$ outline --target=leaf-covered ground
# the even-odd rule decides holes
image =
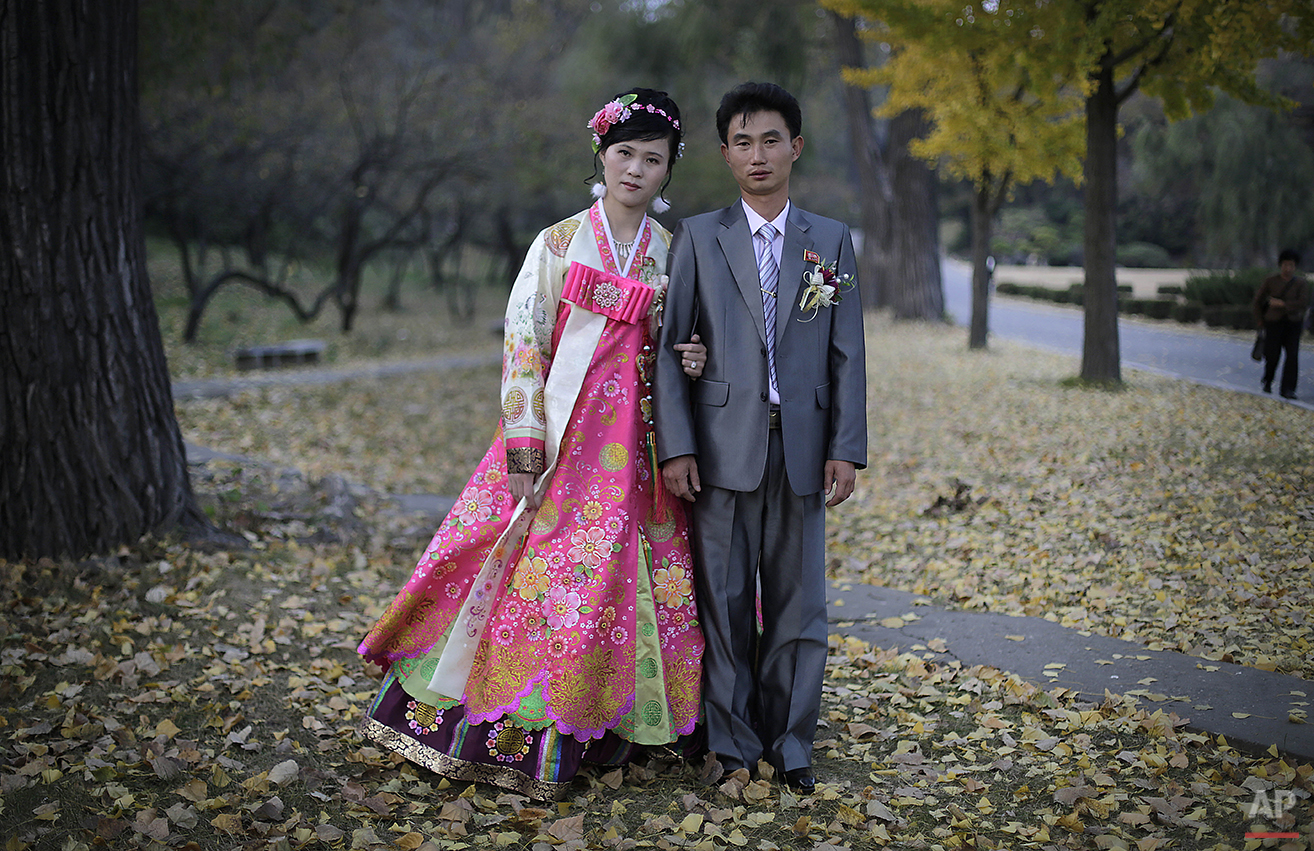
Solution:
[[[629,769],[581,778],[565,802],[546,804],[438,779],[372,747],[354,732],[378,679],[354,654],[357,641],[403,581],[432,530],[432,520],[397,514],[380,493],[412,491],[454,494],[487,441],[496,412],[496,368],[293,390],[252,391],[229,401],[189,402],[178,408],[189,441],[272,463],[213,462],[197,472],[196,487],[215,520],[249,541],[248,550],[204,553],[156,540],[86,563],[0,564],[0,836],[4,848],[402,848],[1159,849],[1312,847],[1314,768],[1272,754],[1243,754],[1130,695],[1087,705],[991,669],[936,665],[916,653],[834,639],[816,761],[822,785],[802,801],[771,782],[730,777],[659,754]],[[870,337],[871,464],[854,499],[832,517],[830,551],[836,575],[918,591],[945,605],[1041,615],[1099,632],[1311,677],[1305,616],[1311,612],[1307,527],[1312,466],[1303,447],[1310,414],[1288,405],[1129,374],[1129,389],[1113,394],[1064,386],[1076,362],[1007,345],[969,354],[962,331],[874,321]],[[1246,840],[1246,831],[1295,831],[1295,840]]]

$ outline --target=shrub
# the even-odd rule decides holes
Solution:
[[[1124,284],[1119,284],[1115,286],[1119,295],[1130,295],[1133,291],[1132,285]]]
[[[1148,299],[1144,301],[1144,312],[1150,318],[1162,320],[1170,318],[1173,308],[1177,305],[1172,301],[1157,299]]]
[[[1118,307],[1120,312],[1134,315],[1146,313],[1146,304],[1147,300],[1143,299],[1129,298],[1119,299]]]
[[[1007,295],[1012,295],[1021,294],[1022,287],[1017,283],[1005,281],[997,284],[995,288],[997,293]]]
[[[1195,324],[1201,320],[1203,312],[1203,307],[1197,302],[1186,302],[1173,305],[1172,315],[1178,322],[1186,324]]]
[[[1196,301],[1204,305],[1249,305],[1256,290],[1268,274],[1268,270],[1261,268],[1254,268],[1245,270],[1221,272],[1192,276],[1187,279],[1184,286],[1184,294],[1188,300]]]
[[[1124,245],[1118,246],[1116,253],[1116,260],[1119,265],[1137,268],[1160,268],[1171,267],[1173,264],[1167,251],[1159,245],[1145,242],[1134,242]]]
[[[1161,296],[1179,296],[1184,294],[1184,288],[1180,285],[1166,284],[1164,285],[1159,285],[1156,290],[1157,294]]]
[[[1248,304],[1244,306],[1236,305],[1230,306],[1230,326],[1236,330],[1248,330],[1256,328],[1256,322],[1252,308]]]

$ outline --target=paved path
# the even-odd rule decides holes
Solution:
[[[1103,700],[1105,690],[1119,694],[1138,691],[1148,711],[1159,707],[1189,719],[1192,728],[1226,736],[1235,745],[1264,750],[1273,745],[1300,759],[1314,762],[1314,725],[1289,723],[1287,711],[1314,699],[1314,681],[1167,651],[1152,651],[1139,644],[1080,632],[1043,619],[944,609],[928,605],[926,598],[889,588],[836,582],[828,591],[832,632],[859,637],[883,648],[914,649],[940,659],[993,666],[1034,682],[1070,688],[1093,700]],[[1250,343],[1223,334],[1166,323],[1120,319],[1119,328],[1123,367],[1146,370],[1231,391],[1260,395],[1258,365],[1249,359]],[[1084,330],[1082,310],[1007,298],[991,300],[989,321],[992,335],[1080,358]],[[952,259],[943,264],[947,310],[959,325],[970,322],[970,266]],[[882,620],[909,615],[899,627],[881,625]],[[1292,402],[1273,395],[1274,402],[1312,408],[1307,401]],[[945,643],[940,653],[928,649],[935,638]],[[1314,385],[1302,380],[1297,395]]]
[[[928,605],[926,598],[889,588],[836,582],[829,589],[831,632],[859,637],[880,647],[919,652],[945,661],[956,659],[966,665],[985,664],[1049,687],[1062,685],[1098,702],[1107,690],[1120,695],[1136,691],[1149,712],[1159,707],[1189,719],[1189,727],[1225,736],[1236,746],[1265,749],[1273,745],[1300,760],[1314,761],[1314,725],[1289,724],[1287,710],[1314,698],[1314,682],[1168,651],[1150,651],[1140,644],[1084,633],[1038,618],[952,610]],[[1249,359],[1249,344],[1221,335],[1123,320],[1120,324],[1124,367],[1148,370],[1239,392],[1258,393],[1258,370]],[[239,378],[175,382],[174,398],[212,398],[259,386],[316,385],[351,379],[383,377],[417,371],[463,368],[497,362],[499,353],[451,356],[349,369],[300,368],[243,375]],[[1015,299],[994,299],[989,324],[994,335],[1080,357],[1083,321],[1080,310],[1024,303]],[[969,277],[965,263],[945,263],[946,308],[962,324],[970,318]],[[400,511],[428,517],[435,526],[455,502],[450,496],[393,495]],[[235,458],[188,445],[189,462],[201,465],[211,458]]]
[[[1223,389],[1261,396],[1261,365],[1249,359],[1252,340],[1174,322],[1119,318],[1119,341],[1123,367],[1144,370]],[[991,335],[1062,353],[1081,356],[1084,333],[1084,314],[1079,307],[1065,307],[1022,298],[992,297],[988,316]],[[970,265],[947,259],[942,266],[947,310],[957,324],[967,326],[971,318]],[[1297,386],[1298,401],[1283,400],[1275,394],[1270,398],[1314,411],[1314,383],[1306,377],[1314,367],[1314,352],[1304,349],[1305,367]]]
[[[1226,736],[1231,745],[1257,751],[1273,746],[1302,760],[1314,762],[1314,725],[1289,723],[1289,709],[1310,709],[1301,703],[1314,700],[1314,683],[1302,679],[1169,651],[1152,651],[1138,643],[1083,633],[1040,618],[951,610],[928,605],[927,598],[893,589],[854,583],[833,583],[828,591],[831,632],[858,637],[881,648],[915,652],[944,661],[957,660],[966,665],[988,665],[1050,688],[1062,685],[1097,703],[1104,699],[1106,689],[1115,694],[1135,692],[1148,712],[1162,709],[1188,720],[1188,728]],[[902,618],[904,623],[896,627],[891,618]]]

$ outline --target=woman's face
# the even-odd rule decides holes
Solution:
[[[669,171],[669,161],[670,142],[665,138],[654,140],[629,140],[615,143],[607,147],[602,153],[604,177],[608,192],[607,197],[627,207],[645,207],[660,188]]]

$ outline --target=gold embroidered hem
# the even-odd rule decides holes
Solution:
[[[487,783],[540,800],[559,800],[568,790],[572,782],[552,782],[536,779],[514,768],[483,764],[460,759],[427,746],[370,717],[365,717],[360,726],[360,731],[365,737],[415,763],[452,780]]]

